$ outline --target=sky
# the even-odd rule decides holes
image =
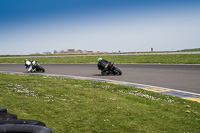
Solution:
[[[137,52],[150,51],[152,47],[156,51],[174,51],[183,49],[200,48],[200,0],[0,0],[0,55],[20,55],[37,53],[50,52],[70,49],[107,52]]]

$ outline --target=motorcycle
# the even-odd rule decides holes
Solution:
[[[105,72],[104,67],[100,66],[102,65],[97,64],[99,70],[101,70],[101,74],[103,75],[107,75],[111,74],[116,75],[122,75],[122,73],[120,69],[115,66],[114,67],[114,63],[110,63],[109,65],[108,63],[108,68]]]
[[[34,65],[33,67],[32,65],[32,70],[29,72],[41,72],[41,73],[45,72],[45,70],[40,64],[36,62]]]
[[[41,73],[45,72],[45,70],[39,63],[35,63],[37,64],[32,68],[36,70],[36,72],[41,72]]]

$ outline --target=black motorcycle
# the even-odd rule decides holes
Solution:
[[[45,72],[45,70],[40,64],[36,62],[34,66],[32,67],[32,71],[29,72],[41,72],[41,73]]]
[[[45,72],[45,69],[38,63],[36,63],[35,68],[36,72],[43,72],[41,73]]]
[[[98,63],[97,65],[99,70],[101,70],[101,74],[104,75],[114,74],[115,75],[122,75],[122,73],[120,69],[113,65],[115,64],[113,63],[108,64],[107,70],[105,70],[105,67]]]

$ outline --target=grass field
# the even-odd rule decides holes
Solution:
[[[0,106],[8,108],[8,112],[18,115],[18,119],[29,119],[41,121],[45,123],[47,127],[51,128],[54,133],[64,133],[69,132],[73,133],[78,132],[103,132],[108,133],[144,132],[150,133],[155,132],[183,132],[199,133],[200,129],[200,103],[189,101],[179,98],[146,91],[132,87],[92,81],[62,78],[58,77],[32,75],[18,74],[4,74],[0,73]]]
[[[183,54],[175,55],[170,54],[168,55],[113,55],[101,56],[102,58],[106,59],[111,62],[118,63],[152,63],[171,64],[200,64],[200,54]],[[33,58],[26,57],[29,59],[38,61],[40,63],[97,63],[97,59],[99,56],[75,56],[57,57],[43,57],[37,56],[39,57],[31,57]],[[24,63],[24,58],[0,58],[0,63]]]
[[[182,52],[199,52],[200,50],[200,48],[195,48],[193,49],[187,49],[179,50]]]

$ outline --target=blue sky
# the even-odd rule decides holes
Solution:
[[[30,54],[38,52],[41,53],[47,51],[53,52],[53,50],[64,50],[73,48],[83,50],[102,51],[115,52],[119,51],[126,52],[150,51],[151,47],[156,51],[177,50],[189,48],[200,48],[200,0],[0,0],[0,54]]]

